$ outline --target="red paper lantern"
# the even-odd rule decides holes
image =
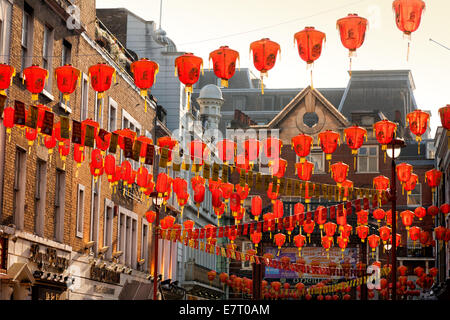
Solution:
[[[276,186],[276,191],[274,192],[272,191],[273,187],[272,183],[269,183],[269,188],[268,186],[267,194],[268,198],[272,201],[272,204],[278,198],[279,194],[279,185]]]
[[[330,166],[331,173],[332,177],[339,187],[341,186],[342,182],[343,182],[347,179],[347,175],[349,167],[348,165],[342,162],[337,162]]]
[[[364,242],[368,235],[369,231],[369,230],[368,226],[364,225],[360,225],[356,227],[356,232],[358,236],[361,240],[361,242],[365,243]]]
[[[401,246],[401,236],[400,234],[396,234],[396,244],[397,248],[399,246]],[[392,235],[392,233],[390,237],[390,241],[393,245]]]
[[[309,220],[305,220],[303,223],[303,230],[307,233],[309,242],[310,242],[310,237],[314,230],[315,224],[316,223],[312,220],[308,221]]]
[[[5,126],[8,137],[9,135],[8,141],[10,141],[11,133],[11,131],[14,126],[15,109],[12,107],[8,107],[4,109],[3,114],[3,125]]]
[[[237,192],[233,192],[230,197],[230,209],[233,213],[233,216],[235,216],[237,212],[239,212],[241,208],[241,200],[240,196]]]
[[[411,194],[411,191],[414,190],[418,181],[418,177],[416,174],[412,173],[410,179],[406,182],[403,185],[403,189],[407,191],[407,195]]]
[[[357,218],[357,224],[360,225],[367,225],[368,223],[368,218],[369,212],[364,210],[363,210],[356,212]]]
[[[329,130],[327,130],[318,134],[318,142],[322,150],[326,155],[326,160],[331,160],[332,155],[335,151],[336,150],[338,145],[340,145],[340,134],[336,132]]]
[[[66,158],[70,152],[70,140],[68,139],[64,139],[63,141],[59,143],[58,148],[59,153],[62,161],[65,162]]]
[[[244,201],[248,196],[250,190],[248,184],[245,184],[244,187],[241,187],[240,184],[236,184],[236,192],[239,194],[241,202],[242,205]]]
[[[328,222],[323,225],[323,226],[325,233],[330,239],[330,240],[334,238],[333,237],[336,231],[337,225],[335,223],[331,222]]]
[[[59,67],[55,71],[55,75],[57,82],[57,86],[59,90],[63,95],[63,99],[65,102],[69,101],[70,96],[75,90],[77,86],[77,82],[78,82],[81,76],[81,72],[70,64],[66,64],[66,65]]]
[[[361,127],[356,126],[352,126],[344,130],[344,139],[346,140],[348,147],[352,150],[352,154],[355,155],[358,153],[358,149],[363,145],[364,141],[365,138],[367,142],[367,130]]]
[[[258,140],[250,138],[252,139],[249,139],[245,140],[244,144],[245,158],[246,160],[251,162],[257,160],[259,156],[260,144]]]
[[[374,235],[374,234],[370,236],[369,235],[368,240],[369,246],[371,247],[372,251],[373,252],[374,252],[376,248],[377,248],[379,244],[380,238],[378,235]]]
[[[314,170],[314,164],[306,160],[303,162],[296,163],[296,172],[300,180],[306,181],[310,181]]]
[[[220,185],[220,189],[221,189],[223,193],[223,197],[227,202],[234,190],[234,185],[230,183],[223,183]]]
[[[434,217],[439,213],[439,209],[438,207],[433,205],[433,206],[428,207],[427,212],[427,214],[433,217]]]
[[[374,134],[377,140],[382,146],[382,150],[384,151],[387,149],[387,145],[391,142],[394,137],[396,132],[397,126],[396,124],[388,120],[382,120],[377,122],[373,125],[374,133]]]
[[[302,248],[303,247],[305,243],[306,237],[300,234],[297,235],[293,237],[293,239],[294,242],[296,247],[297,247],[299,252],[299,256],[301,256],[301,252]]]
[[[297,32],[294,36],[294,40],[297,44],[299,54],[302,60],[304,60],[307,64],[311,64],[320,57],[322,50],[323,43],[326,39],[326,34],[317,30],[313,27],[306,27],[303,31]]]
[[[416,241],[419,240],[421,229],[418,227],[415,226],[410,228],[409,233],[410,238],[414,243],[414,245]]]
[[[231,49],[227,46],[221,46],[220,48],[210,53],[209,60],[213,60],[213,69],[216,76],[221,79],[221,87],[228,87],[228,82],[231,77],[235,74],[236,65],[236,61],[239,60],[239,53],[236,51]]]
[[[409,210],[405,210],[400,213],[400,216],[402,220],[403,225],[405,226],[408,231],[411,225],[412,225],[414,216],[414,212],[413,212]]]
[[[446,216],[450,211],[450,204],[446,203],[444,205],[443,203],[440,207],[440,210],[443,215]]]
[[[190,142],[190,151],[191,161],[196,164],[203,165],[204,161],[207,157],[207,146],[203,141],[199,140],[194,140]]]
[[[140,167],[137,172],[136,180],[141,192],[145,192],[144,191],[147,185],[148,179],[147,181],[148,174],[148,170],[144,167]]]
[[[447,134],[450,135],[450,104],[448,105],[446,105],[446,106],[439,109],[439,113],[441,121],[442,127],[446,129],[447,130]]]
[[[427,212],[425,208],[421,207],[417,207],[414,211],[414,215],[420,220],[421,220],[425,217]]]
[[[380,237],[384,244],[390,239],[391,232],[391,228],[387,227],[388,226],[384,226],[380,228],[379,227],[379,231]]]
[[[300,163],[306,162],[306,158],[310,153],[311,148],[313,144],[313,139],[311,136],[304,134],[299,134],[291,139],[291,145],[298,157],[300,157]]]
[[[151,61],[146,58],[143,58],[139,60],[132,63],[130,67],[130,70],[133,74],[135,84],[140,90],[140,95],[145,98],[148,94],[148,91],[153,85],[159,70],[159,65],[155,62]],[[145,101],[145,113],[147,109],[147,104]]]
[[[320,229],[322,229],[327,220],[327,209],[323,206],[318,206],[315,211],[314,218],[315,222],[318,224]]]
[[[77,168],[81,167],[81,165],[85,158],[84,153],[84,147],[79,144],[75,144],[74,147],[74,152],[73,156],[74,160],[77,164]]]
[[[251,212],[254,217],[254,218],[257,222],[262,211],[262,198],[259,196],[254,196],[253,198],[252,196],[251,207]]]
[[[373,185],[377,191],[378,190],[380,192],[384,190],[387,190],[390,186],[390,179],[386,177],[381,175],[374,178],[373,179]]]
[[[42,92],[45,86],[46,79],[48,78],[48,71],[36,65],[31,66],[23,70],[23,79],[25,83],[27,90],[32,93],[32,101],[38,100],[38,94]]]
[[[103,98],[105,92],[110,89],[112,83],[113,77],[115,80],[116,72],[114,68],[104,63],[100,63],[90,67],[88,73],[89,71],[89,76],[91,80],[91,85],[94,91],[98,92],[98,99]]]
[[[254,232],[249,236],[251,237],[251,241],[252,241],[256,249],[258,246],[258,245],[262,238],[262,233],[260,232]]]
[[[342,42],[343,46],[349,50],[350,64],[350,73],[351,71],[351,58],[356,55],[356,49],[360,48],[364,42],[365,38],[365,33],[367,28],[368,22],[366,18],[360,17],[356,14],[348,14],[348,16],[340,19],[337,22],[337,28],[339,29],[341,42]]]
[[[422,245],[424,246],[428,246],[429,242],[431,238],[430,233],[426,231],[421,231],[419,235],[419,239]]]
[[[386,213],[383,209],[379,208],[380,209],[375,209],[372,213],[373,217],[378,221],[376,222],[380,222],[385,217]]]
[[[321,243],[323,248],[327,251],[329,250],[329,249],[332,245],[332,239],[331,241],[332,237],[330,240],[330,237],[324,236],[321,239]]]
[[[409,123],[409,127],[411,132],[416,135],[416,140],[418,143],[418,152],[420,155],[420,143],[422,139],[422,136],[426,131],[428,127],[428,123],[430,116],[428,113],[420,110],[415,110],[407,115],[406,118],[407,122]]]
[[[45,136],[44,140],[44,144],[45,146],[48,150],[50,157],[53,152],[53,149],[56,145],[57,141],[55,135],[55,129],[53,129],[52,134],[52,135]]]
[[[234,159],[235,155],[236,147],[236,143],[230,140],[225,139],[220,141],[217,144],[218,155],[222,162],[226,163]]]
[[[5,90],[7,90],[10,86],[12,84],[12,80],[16,73],[15,68],[9,65],[5,64],[0,64],[0,94],[5,95],[6,95]]]
[[[283,245],[284,245],[286,238],[286,236],[285,235],[281,233],[277,233],[274,237],[274,241],[278,248],[280,250]],[[279,256],[279,252],[278,250],[278,254]]]
[[[340,247],[342,252],[345,251],[346,248],[348,244],[349,240],[347,237],[343,237],[342,235],[337,238],[337,242],[339,246]]]
[[[203,62],[202,58],[195,56],[191,53],[186,53],[180,56],[175,59],[175,63],[176,73],[179,79],[185,86],[185,90],[188,96],[187,98],[188,102],[188,109],[189,107],[190,95],[192,92],[192,85],[196,83],[199,79],[201,70],[203,72],[202,65],[203,67]]]
[[[435,192],[436,187],[438,187],[440,183],[442,175],[442,172],[436,169],[434,169],[427,171],[425,174],[425,180],[429,186],[431,189],[432,187],[432,192]]]
[[[195,188],[197,184],[201,184],[205,185],[206,181],[205,178],[204,178],[200,176],[195,176],[191,178],[191,184],[193,189]]]
[[[279,179],[281,179],[284,175],[286,171],[287,163],[287,162],[285,159],[280,158],[273,160],[269,161],[269,166],[271,169],[271,174]]]
[[[405,183],[410,180],[413,168],[410,164],[406,163],[401,163],[396,166],[396,170],[398,179],[400,182]]]
[[[265,154],[268,159],[277,159],[280,157],[281,153],[281,149],[283,145],[281,140],[276,138],[270,137],[263,141],[263,149]]]
[[[444,240],[446,233],[447,229],[446,228],[442,226],[439,226],[434,229],[435,235],[435,239],[438,240]]]
[[[154,211],[148,211],[148,213],[147,211],[145,215],[146,217],[146,221],[147,219],[148,223],[152,224],[155,220],[156,216],[156,212]]]
[[[115,172],[116,164],[116,160],[114,155],[113,154],[109,154],[105,156],[105,172],[107,175],[109,180],[111,179]]]
[[[158,193],[158,197],[162,197],[164,194],[168,193],[170,187],[170,183],[169,176],[165,173],[159,173],[157,178],[156,185],[156,190]]]
[[[256,69],[260,72],[261,86],[262,90],[262,94],[264,94],[264,89],[263,78],[267,76],[268,71],[272,69],[276,63],[277,55],[280,51],[280,46],[278,43],[274,42],[267,38],[262,39],[251,43],[250,46],[250,51],[253,52],[253,62]]]
[[[204,200],[205,194],[205,186],[202,184],[197,184],[194,189],[194,200],[196,204],[197,208],[199,208],[201,204]]]
[[[420,24],[423,10],[425,9],[425,5],[424,1],[420,0],[395,0],[393,3],[393,8],[395,12],[395,18],[398,29],[402,31],[406,36],[410,37],[411,33],[416,31]]]
[[[175,218],[175,217],[169,215],[160,220],[160,225],[161,229],[166,230],[170,229],[174,226]]]

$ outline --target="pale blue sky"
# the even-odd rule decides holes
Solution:
[[[163,10],[162,27],[176,44],[180,51],[192,52],[204,59],[205,67],[209,65],[207,61],[209,53],[224,44],[240,52],[241,58],[241,67],[249,67],[257,73],[250,59],[249,43],[267,36],[281,45],[281,58],[270,72],[266,84],[271,88],[292,87],[303,87],[309,84],[309,75],[306,71],[306,64],[301,60],[293,43],[293,35],[307,26],[313,26],[327,35],[327,40],[321,56],[314,66],[314,87],[345,87],[348,81],[348,52],[341,44],[335,22],[349,13],[356,13],[369,19],[369,27],[364,45],[357,51],[357,58],[353,60],[353,70],[411,69],[416,86],[415,96],[420,109],[432,111],[432,134],[440,123],[437,109],[450,103],[450,51],[429,41],[430,37],[450,48],[450,20],[447,15],[450,10],[450,0],[425,0],[427,7],[419,30],[414,33],[409,62],[406,61],[407,42],[396,27],[392,10],[392,0],[316,0],[312,1],[286,0],[271,1],[261,0],[163,0]],[[97,0],[97,7],[124,7],[147,20],[159,21],[160,0]]]

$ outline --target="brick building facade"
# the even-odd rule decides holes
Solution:
[[[149,207],[147,200],[142,200],[136,188],[127,192],[120,185],[114,194],[104,174],[96,183],[90,173],[89,166],[91,148],[86,148],[84,162],[78,170],[73,158],[73,145],[65,163],[61,160],[56,147],[51,155],[44,146],[41,137],[30,147],[22,129],[14,127],[9,141],[4,126],[0,126],[0,153],[5,155],[1,172],[1,222],[3,234],[7,235],[8,258],[4,269],[8,273],[2,283],[10,289],[3,291],[2,299],[50,298],[65,299],[117,299],[123,286],[129,281],[138,281],[150,286],[152,236],[150,227],[145,218],[145,213]],[[24,102],[27,108],[31,103],[31,95],[22,83],[21,71],[32,64],[36,64],[50,71],[45,91],[39,95],[38,103],[50,107],[55,115],[55,124],[62,115],[79,122],[89,118],[98,122],[101,128],[111,132],[118,129],[129,128],[136,131],[138,135],[153,136],[156,113],[156,100],[147,99],[148,110],[144,113],[144,101],[129,72],[129,66],[133,59],[118,42],[102,43],[99,38],[115,39],[98,24],[95,13],[95,1],[38,0],[18,1],[2,0],[2,41],[10,36],[8,47],[3,53],[3,62],[11,65],[16,69],[17,74],[8,92],[7,106],[14,106],[15,99]],[[69,62],[82,72],[80,85],[71,96],[68,106],[64,105],[54,77],[55,68]],[[107,63],[116,69],[117,81],[104,96],[100,105],[96,92],[90,86],[88,68],[96,63]],[[51,252],[65,262],[57,268],[45,261],[41,264],[29,258],[37,243],[39,260],[44,253]],[[80,9],[79,24],[69,16],[68,12],[73,2]],[[125,159],[118,151],[115,155],[118,164]],[[168,133],[164,124],[158,121],[158,127]],[[130,160],[137,171],[139,164]],[[57,289],[49,289],[57,283]],[[153,168],[148,166],[151,173]]]

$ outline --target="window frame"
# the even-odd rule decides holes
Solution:
[[[44,88],[47,92],[51,93],[52,89],[53,69],[53,60],[54,38],[54,28],[48,24],[44,24],[43,36],[42,53],[42,67],[48,71],[49,77],[48,77]],[[46,67],[45,62],[47,65]],[[47,33],[47,38],[46,36]]]
[[[319,174],[325,174],[327,173],[325,167],[326,167],[325,154],[320,147],[312,147],[310,153],[306,158],[306,160],[312,163],[314,163],[314,175]],[[317,155],[321,155],[322,159],[322,164],[323,170],[319,171],[314,162],[312,161],[311,157],[313,154]],[[297,163],[300,162],[300,156],[299,158],[297,154],[296,157],[296,161]]]
[[[83,73],[82,75],[81,84],[81,95],[80,116],[80,121],[83,121],[89,118],[89,79],[87,74]],[[85,115],[85,117],[82,116]]]
[[[34,9],[26,2],[24,2],[24,5],[22,17],[21,32],[22,30],[21,37],[21,66],[22,72],[26,68],[32,65],[32,63],[34,30]],[[27,25],[25,28],[24,24],[26,15],[28,16]],[[26,32],[25,38],[24,40],[24,34]]]
[[[65,200],[66,178],[66,172],[62,170],[56,170],[55,191],[55,220],[54,235],[55,241],[59,242],[63,242],[64,236],[64,229],[65,207]],[[61,177],[63,178],[63,182],[60,181]]]
[[[26,182],[27,160],[27,151],[20,147],[16,147],[14,177],[14,200],[13,211],[14,223],[17,229],[23,230],[24,226],[25,204],[25,192]]]
[[[148,271],[149,265],[149,237],[150,233],[149,231],[150,229],[148,221],[143,217],[142,216],[141,233],[141,250],[140,257],[141,259],[145,259],[144,263],[142,267],[144,271]],[[146,227],[146,232],[144,235],[144,227]]]
[[[108,124],[107,122],[109,132],[113,132],[113,131],[117,130],[117,123],[118,117],[117,119],[118,109],[118,104],[113,98],[109,97],[108,98]],[[112,127],[111,119],[111,115],[114,114],[114,127]],[[114,112],[112,112],[112,109],[114,109]]]
[[[84,224],[83,226],[84,220],[84,212],[85,208],[84,204],[85,200],[85,186],[81,184],[78,184],[77,189],[77,197],[76,218],[76,237],[81,238],[83,238]],[[82,201],[80,201],[80,191],[82,191]],[[81,229],[78,228],[80,227]]]
[[[379,147],[376,145],[365,145],[358,149],[358,152],[356,156],[357,158],[357,169],[355,173],[360,174],[375,174],[380,172],[379,158],[380,154]],[[361,171],[360,166],[360,159],[363,159],[361,158],[366,158],[367,164],[367,171]],[[377,165],[376,171],[370,171],[370,159],[373,158],[376,160],[376,167]],[[368,149],[367,150],[367,155],[361,156],[360,157],[360,152],[362,148]],[[376,155],[370,155],[370,149],[375,147],[376,151]]]
[[[114,228],[114,202],[107,198],[105,198],[104,201],[104,217],[103,240],[103,246],[109,246],[108,250],[104,253],[105,259],[109,260],[112,259],[113,240]],[[108,221],[108,220],[108,209],[111,209],[110,214],[111,212],[110,221]],[[107,238],[107,228],[109,228],[109,235]]]
[[[414,189],[415,190],[412,190],[410,195],[407,195],[407,205],[410,206],[418,207],[422,206],[422,200],[423,192],[422,183],[418,182],[417,183]],[[417,195],[418,197],[419,203],[410,203],[410,198],[414,196],[416,200]],[[418,188],[419,188],[419,192],[417,193],[412,193]]]
[[[119,206],[118,213],[118,224],[117,233],[118,237],[117,244],[118,251],[122,251],[122,254],[119,259],[121,263],[136,270],[137,264],[137,239],[138,241],[137,232],[137,227],[138,215],[132,211],[129,210],[123,207]],[[133,221],[135,221],[136,225],[135,239],[133,239],[133,235],[132,231],[133,225]],[[127,222],[130,221],[130,228],[131,229],[127,230]],[[122,226],[122,217],[124,217],[124,223]],[[130,237],[132,241],[128,241]],[[123,226],[124,230],[121,230]]]

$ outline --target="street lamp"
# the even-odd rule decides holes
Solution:
[[[391,208],[392,220],[392,236],[393,242],[391,254],[392,262],[392,300],[396,300],[397,265],[396,248],[397,247],[396,238],[396,202],[397,198],[396,181],[396,164],[395,160],[400,156],[401,149],[405,147],[405,141],[401,139],[395,137],[387,147],[386,154],[392,159],[391,172],[391,179],[390,198],[392,206]]]
[[[150,195],[151,199],[152,197],[152,202],[155,207],[156,217],[155,225],[154,242],[154,265],[153,286],[154,284],[153,300],[157,300],[157,290],[158,276],[157,278],[158,272],[158,253],[159,247],[158,249],[159,239],[159,231],[160,209],[162,205],[164,200],[163,198],[159,196],[157,192],[152,192]]]

